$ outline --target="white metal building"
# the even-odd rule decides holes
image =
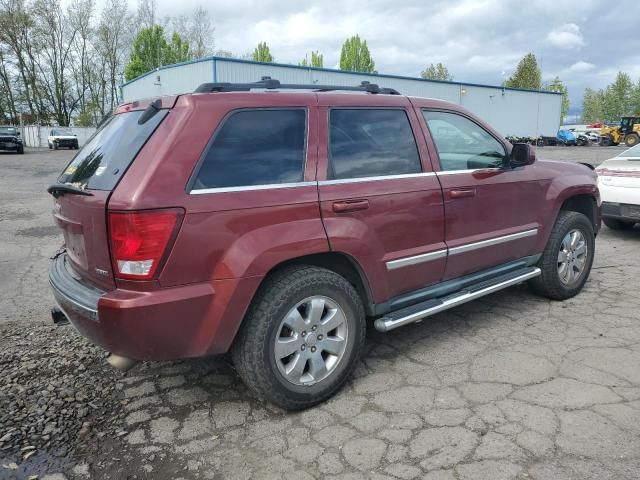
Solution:
[[[522,90],[460,82],[449,82],[382,74],[367,74],[320,68],[298,66],[216,57],[210,57],[188,62],[165,66],[145,74],[122,85],[123,99],[127,101],[163,95],[192,92],[202,83],[213,82],[249,83],[260,80],[262,76],[269,76],[284,83],[354,86],[365,80],[383,87],[394,88],[404,95],[441,99],[462,105],[486,121],[504,135],[533,137],[544,136],[555,136],[559,126],[562,96],[554,92]]]

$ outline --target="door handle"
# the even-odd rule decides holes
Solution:
[[[334,202],[332,206],[334,212],[339,213],[344,213],[361,210],[369,209],[369,202],[365,198],[360,200],[350,200]]]
[[[475,189],[460,189],[458,190],[450,190],[449,193],[449,197],[453,199],[461,198],[466,197],[473,197],[477,194]]]

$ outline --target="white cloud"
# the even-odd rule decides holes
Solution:
[[[566,73],[570,74],[579,73],[583,73],[591,71],[597,67],[592,63],[581,60],[581,61],[576,62],[569,66],[565,71]]]
[[[547,36],[547,42],[551,45],[563,49],[576,49],[584,46],[584,41],[582,33],[580,31],[580,27],[574,23],[566,23],[550,31]]]

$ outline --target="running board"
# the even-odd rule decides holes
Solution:
[[[531,279],[540,275],[542,271],[536,267],[527,267],[468,287],[458,292],[441,298],[433,299],[392,312],[376,320],[374,324],[377,330],[384,332],[412,323],[419,321],[424,318],[454,307]]]

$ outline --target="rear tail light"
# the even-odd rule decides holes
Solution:
[[[147,280],[153,278],[168,251],[170,244],[174,239],[182,217],[182,211],[177,209],[169,210],[144,211],[136,212],[109,212],[109,232],[112,261],[117,278],[124,279]]]

